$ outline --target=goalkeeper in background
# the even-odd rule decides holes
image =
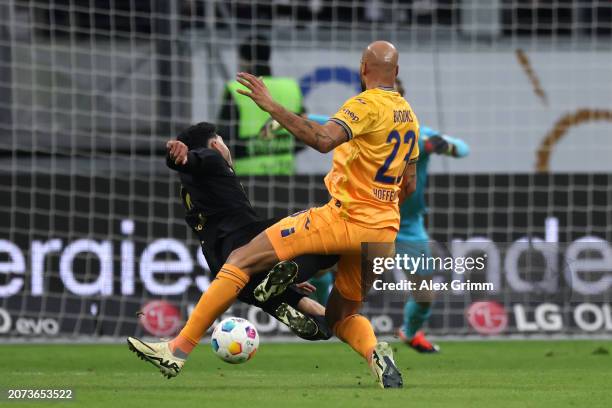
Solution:
[[[431,250],[429,244],[429,237],[425,225],[425,215],[427,211],[425,200],[425,190],[427,182],[429,160],[432,154],[444,155],[457,158],[466,157],[469,153],[469,146],[462,140],[448,136],[425,126],[420,126],[420,136],[418,140],[420,154],[417,163],[417,184],[416,191],[409,196],[400,206],[400,229],[396,239],[398,252],[402,251],[412,256],[420,256],[431,257]],[[421,328],[431,315],[434,296],[433,291],[415,291],[405,305],[404,310],[403,324],[397,333],[400,339],[406,344],[417,351],[423,353],[434,353],[439,351],[439,347],[427,340]],[[434,271],[427,268],[421,268],[415,272],[420,279],[429,279]],[[402,96],[405,92],[399,79],[395,86]]]

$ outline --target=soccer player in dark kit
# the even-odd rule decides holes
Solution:
[[[179,173],[181,184],[180,196],[186,211],[185,219],[200,241],[204,255],[214,277],[233,250],[246,244],[258,234],[277,221],[277,219],[263,219],[257,215],[232,167],[232,157],[221,136],[217,134],[214,124],[202,122],[188,128],[179,134],[176,140],[167,141],[167,166]],[[337,262],[338,256],[320,255],[305,255],[294,259],[298,266],[299,274],[295,280],[297,284],[277,296],[273,296],[263,303],[255,299],[253,291],[267,275],[260,274],[255,278],[240,292],[238,299],[248,304],[255,305],[285,324],[298,336],[308,340],[326,340],[332,335],[324,320],[325,308],[308,297],[303,293],[313,289],[306,281],[320,270],[332,267]],[[182,160],[176,158],[185,156],[187,150],[186,158]]]

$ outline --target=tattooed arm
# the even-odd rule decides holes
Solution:
[[[329,122],[324,125],[308,120],[287,110],[279,104],[273,100],[270,94],[262,80],[248,73],[239,73],[237,77],[238,82],[244,85],[249,90],[237,90],[241,94],[250,97],[262,110],[266,111],[278,122],[298,139],[322,153],[326,153],[348,140],[349,136],[344,128],[340,125],[333,122]]]
[[[271,116],[298,139],[322,153],[326,153],[348,140],[347,133],[339,124],[332,122],[328,122],[322,125],[299,116],[287,110],[277,103],[269,113]]]

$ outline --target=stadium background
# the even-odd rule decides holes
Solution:
[[[12,0],[0,6],[0,339],[88,337],[171,333],[207,284],[207,271],[196,242],[182,220],[177,180],[164,165],[164,141],[193,121],[215,120],[223,85],[236,72],[236,47],[247,35],[264,34],[271,38],[273,72],[299,79],[309,112],[330,114],[359,87],[355,77],[362,47],[374,38],[396,42],[401,54],[401,77],[421,123],[467,140],[473,153],[466,160],[433,159],[428,194],[430,232],[442,254],[457,240],[477,240],[474,251],[498,251],[499,263],[471,280],[498,279],[498,290],[490,294],[446,293],[438,298],[428,330],[437,335],[569,335],[609,336],[612,331],[612,254],[610,250],[612,145],[609,141],[612,116],[612,7],[608,1],[322,1],[39,1]],[[296,177],[246,177],[243,182],[260,214],[267,216],[281,215],[327,201],[321,180],[330,160],[304,150],[300,155]],[[365,309],[379,332],[388,333],[399,323],[404,295],[373,296]],[[282,334],[277,325],[239,304],[229,311],[257,321],[262,334]],[[508,265],[507,253],[524,248],[514,268]],[[148,332],[135,314],[147,305]],[[577,251],[576,242],[588,236],[588,250]],[[497,301],[504,310],[491,306],[477,301]],[[167,300],[171,306],[148,302],[159,299]]]

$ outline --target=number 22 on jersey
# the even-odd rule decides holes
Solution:
[[[391,153],[376,173],[374,181],[385,184],[399,184],[405,169],[409,161],[416,142],[416,135],[414,131],[410,130],[405,133],[402,140],[401,136],[397,130],[393,130],[388,136],[386,142],[389,143],[394,143]],[[402,143],[405,144],[410,144],[408,152],[403,159],[405,163],[399,175],[395,176],[388,174],[391,166],[396,158],[397,154]]]

